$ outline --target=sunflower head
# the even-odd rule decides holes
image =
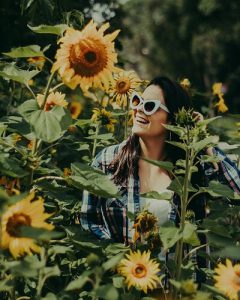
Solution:
[[[118,30],[110,34],[103,34],[109,27],[109,23],[104,24],[97,30],[97,24],[91,20],[81,31],[70,28],[67,29],[64,36],[59,41],[61,45],[56,54],[56,61],[53,66],[52,71],[58,70],[59,74],[62,78],[63,82],[71,88],[74,89],[79,85],[83,91],[87,91],[91,87],[98,87],[105,90],[109,89],[109,83],[112,79],[112,72],[118,70],[114,65],[117,61],[117,55],[115,51],[113,42],[120,30]]]
[[[142,253],[138,250],[137,252],[130,252],[130,254],[127,254],[125,259],[122,259],[119,264],[117,269],[120,274],[125,277],[125,280],[129,288],[132,286],[144,291],[146,294],[148,289],[151,290],[157,287],[158,282],[159,284],[159,279],[157,275],[160,271],[159,264],[154,261],[150,259],[150,251],[146,252],[146,251]]]
[[[55,106],[61,106],[66,108],[68,104],[68,103],[65,99],[65,94],[63,94],[60,92],[55,92],[57,93],[51,92],[47,97],[47,99],[44,108],[45,111],[49,111]],[[44,99],[44,95],[42,94],[38,94],[37,97],[37,101],[39,106],[41,107],[43,104]]]
[[[219,263],[215,269],[215,273],[218,274],[214,276],[215,282],[216,280],[215,286],[226,296],[230,298],[228,299],[234,300],[238,300],[238,293],[240,293],[240,264],[236,264],[233,266],[231,261],[228,258],[226,261],[226,265]]]
[[[83,108],[82,107],[81,103],[75,100],[71,102],[69,106],[70,112],[73,119],[77,119],[80,114],[81,113]]]
[[[45,220],[51,216],[51,215],[44,212],[44,203],[43,198],[39,197],[35,200],[35,195],[32,191],[27,197],[13,205],[9,207],[6,211],[2,216],[1,221],[1,230],[0,247],[4,249],[8,249],[15,258],[19,256],[26,254],[24,253],[30,254],[33,252],[40,252],[41,248],[37,245],[33,239],[29,238],[21,237],[20,234],[22,226],[28,226],[38,228],[44,228],[48,230],[53,230],[54,226],[45,222]]]
[[[109,91],[110,95],[112,98],[111,103],[115,100],[120,107],[126,107],[128,103],[128,100],[133,91],[139,87],[141,83],[142,82],[134,71],[121,71],[121,72],[114,74],[114,80],[111,84]]]
[[[215,104],[216,108],[217,106],[218,112],[225,113],[227,110],[228,112],[228,107],[226,105],[224,100],[222,96],[221,95],[219,101]]]
[[[106,127],[110,132],[114,132],[114,126],[117,122],[117,120],[113,118],[111,112],[108,111],[104,109],[100,109],[96,108],[94,109],[93,110],[93,114],[91,118],[94,122],[99,122],[102,126],[106,126]]]
[[[222,94],[222,83],[214,83],[212,86],[212,91],[213,95],[217,95]]]
[[[28,62],[39,69],[40,70],[42,70],[46,60],[46,58],[41,56],[36,56],[38,57],[31,57],[27,59]]]
[[[181,82],[180,80],[180,84],[184,89],[189,90],[189,89],[191,86],[191,84],[188,78],[184,78]]]
[[[5,176],[1,176],[3,177],[0,177],[0,186],[2,186],[5,190],[9,196],[14,195],[19,195],[20,193],[20,182],[19,178],[11,179]]]
[[[134,238],[133,237],[134,242],[139,238],[141,234],[149,234],[150,232],[155,230],[157,226],[157,217],[151,213],[146,210],[144,210],[137,215],[133,228],[135,229]]]

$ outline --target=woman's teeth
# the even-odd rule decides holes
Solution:
[[[141,119],[139,120],[138,118],[137,122],[143,124],[148,124],[149,122],[149,121]]]

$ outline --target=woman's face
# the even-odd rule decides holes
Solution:
[[[166,130],[162,124],[168,124],[168,113],[160,108],[156,112],[151,115],[145,115],[141,105],[141,107],[134,110],[134,120],[133,124],[132,133],[134,133],[140,137],[145,138],[154,138],[163,136],[166,132]],[[166,105],[162,90],[159,86],[155,85],[149,85],[145,90],[142,95],[143,100],[159,100],[162,104]]]

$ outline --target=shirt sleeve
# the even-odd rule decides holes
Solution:
[[[219,181],[224,184],[228,184],[233,190],[235,192],[239,194],[240,192],[240,171],[232,160],[226,156],[226,154],[216,147],[214,147],[213,150],[213,154],[217,156],[220,160],[219,164],[218,162],[219,167],[219,171],[217,173],[216,171],[217,175]],[[208,174],[206,174],[215,177],[213,173],[214,173],[214,170],[207,169]]]
[[[103,218],[101,201],[104,201],[101,197],[91,194],[88,191],[84,190],[83,193],[82,205],[81,209],[80,220],[83,229],[90,231],[98,238],[102,240],[105,239],[111,239],[110,231],[106,228],[105,223]],[[102,170],[102,160],[101,158],[104,150],[102,150],[95,158],[91,166],[94,168]]]

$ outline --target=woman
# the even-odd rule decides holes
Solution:
[[[134,111],[134,122],[131,134],[128,139],[120,144],[104,148],[96,157],[92,166],[101,170],[110,177],[117,186],[122,196],[120,199],[105,199],[92,195],[85,191],[81,213],[81,223],[84,229],[89,230],[100,239],[111,239],[116,242],[132,243],[134,232],[132,219],[127,217],[127,212],[137,214],[143,207],[147,206],[151,212],[155,214],[161,222],[166,221],[169,217],[178,224],[178,215],[175,210],[170,207],[163,201],[156,202],[142,197],[139,195],[150,191],[165,192],[173,179],[167,171],[146,162],[143,158],[156,160],[176,162],[180,158],[184,159],[184,154],[181,149],[168,144],[165,140],[177,140],[176,136],[167,131],[163,124],[175,124],[174,114],[183,107],[187,109],[192,108],[188,93],[178,84],[165,77],[156,77],[148,85],[141,97],[135,93],[131,100],[131,105]],[[223,183],[228,183],[233,190],[240,193],[240,186],[239,171],[233,163],[217,148],[210,148],[206,150],[208,154],[217,154],[222,161],[209,168],[202,165],[197,173],[193,173],[192,184],[204,185],[209,178],[216,178]],[[192,201],[190,209],[194,211],[196,220],[204,219],[205,215],[205,197],[201,194]],[[174,207],[178,207],[179,201],[178,196],[174,193],[173,198]],[[195,120],[201,120],[202,115],[194,111]]]

